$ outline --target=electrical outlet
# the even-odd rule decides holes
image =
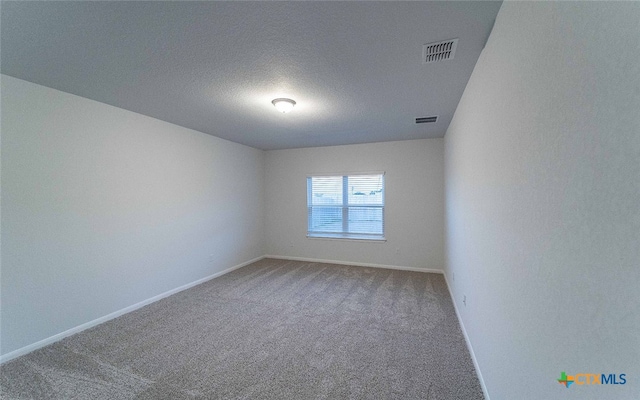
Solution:
[[[397,256],[400,252],[400,249],[401,248],[397,247],[395,249],[395,253]]]
[[[463,303],[466,308],[466,295],[464,295],[463,298]]]

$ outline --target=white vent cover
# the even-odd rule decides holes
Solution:
[[[423,64],[453,59],[457,48],[458,38],[437,42],[427,44],[423,45]]]
[[[431,123],[436,122],[438,117],[436,116],[431,116],[427,117],[419,117],[415,119],[415,123],[417,124],[426,123]]]

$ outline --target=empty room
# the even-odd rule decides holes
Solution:
[[[0,1],[0,229],[0,399],[384,399],[459,400],[640,399],[640,2],[348,1],[4,1]]]

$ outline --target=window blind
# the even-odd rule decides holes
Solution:
[[[311,176],[307,178],[308,237],[317,237],[367,239],[380,240],[384,239],[384,174],[364,174],[360,175],[324,176]]]

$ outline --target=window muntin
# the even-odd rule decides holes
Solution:
[[[384,174],[353,174],[351,175],[317,176],[308,176],[307,181],[308,237],[346,238],[357,239],[384,240]]]

